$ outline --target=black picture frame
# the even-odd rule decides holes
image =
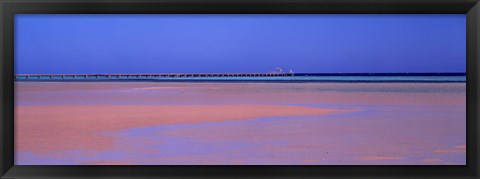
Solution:
[[[131,177],[135,178],[150,177],[273,177],[371,177],[450,177],[473,178],[479,177],[479,143],[480,129],[478,112],[480,108],[479,103],[479,74],[480,13],[479,0],[81,0],[4,0],[0,2],[1,18],[1,42],[0,50],[1,58],[0,89],[1,113],[0,136],[0,176],[7,178],[38,177],[58,177],[62,178],[71,177]],[[263,166],[149,166],[14,166],[14,14],[164,14],[173,14],[311,14],[323,14],[327,13],[344,14],[466,14],[467,28],[467,70],[467,162],[467,166],[440,166],[428,165],[416,166],[398,165],[320,166],[271,166],[267,165]]]

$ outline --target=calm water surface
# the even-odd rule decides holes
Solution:
[[[465,83],[218,83],[132,82],[16,82],[16,158],[16,165],[42,165],[137,164],[141,165],[224,164],[325,165],[369,165],[373,164],[440,165],[464,165],[466,161],[465,149],[466,139],[466,103]],[[172,117],[161,114],[156,117],[149,113],[131,111],[126,113],[133,106],[154,107],[160,109],[173,106],[188,119],[155,125],[155,122],[171,121]],[[253,113],[251,105],[257,105],[274,110],[281,107],[293,113],[273,113],[269,110],[257,112],[260,116],[252,118],[232,118],[230,108],[221,107],[241,104],[240,113]],[[114,130],[118,116],[114,111],[122,112],[122,121],[127,122],[121,130]],[[299,111],[306,110],[326,109],[339,111],[325,114],[315,114]],[[84,112],[59,110],[68,105]],[[136,126],[143,118],[150,118],[143,126]],[[51,126],[41,126],[38,121],[46,122]],[[219,109],[226,109],[218,114],[211,111]],[[30,130],[43,127],[49,130]],[[203,106],[203,112],[198,112],[197,108]],[[54,135],[58,137],[35,137]],[[49,141],[44,138],[56,138]],[[226,120],[209,120],[214,118]]]

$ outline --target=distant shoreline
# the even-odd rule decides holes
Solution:
[[[320,73],[299,73],[295,74],[285,73],[239,73],[237,74],[39,74],[15,75],[15,81],[29,81],[68,82],[93,82],[106,81],[139,82],[143,81],[154,82],[233,82],[252,82],[275,83],[290,83],[313,82],[333,82],[356,83],[375,83],[382,82],[386,83],[405,82],[415,82],[419,83],[432,82],[438,83],[455,82],[466,82],[466,73]]]
[[[87,78],[79,79],[16,79],[15,82],[177,82],[220,83],[466,83],[466,77],[462,76],[424,76],[420,77],[414,76],[378,76],[374,77],[370,76],[307,76],[287,76],[285,77],[171,77],[149,78],[137,78],[131,79],[127,78],[123,79],[119,78],[110,78],[88,79]]]
[[[466,76],[466,73],[295,73],[294,76]]]

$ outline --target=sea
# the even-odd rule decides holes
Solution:
[[[289,82],[466,82],[466,74],[424,74],[420,75],[398,74],[377,74],[355,75],[343,74],[323,75],[307,74],[288,76],[196,76],[168,77],[149,75],[119,76],[101,74],[103,75],[92,75],[88,76],[80,75],[79,76],[67,75],[63,76],[59,75],[52,76],[44,75],[36,75],[28,77],[24,76],[16,76],[14,80],[21,81],[120,81],[155,81],[178,82],[184,81],[189,82],[267,82],[282,82],[280,83]]]
[[[15,165],[466,165],[466,74],[296,74],[292,76],[190,77],[158,77],[146,75],[126,76],[104,75],[100,74],[85,77],[66,75],[44,75],[16,76],[15,87]]]

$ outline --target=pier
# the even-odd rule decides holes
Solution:
[[[194,78],[217,77],[273,77],[292,76],[295,74],[291,73],[211,73],[207,74],[193,73],[171,73],[169,74],[22,74],[14,75],[14,80],[50,80],[48,79],[57,80],[90,79],[94,80],[99,79],[144,79],[167,78]]]

